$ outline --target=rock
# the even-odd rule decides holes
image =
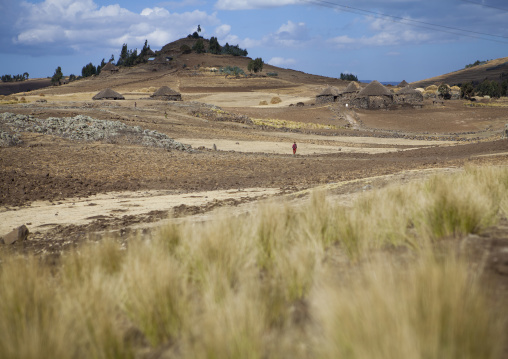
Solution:
[[[27,229],[26,225],[23,225],[15,229],[3,237],[3,240],[4,244],[11,244],[19,240],[22,241],[27,239],[29,232],[28,227]]]

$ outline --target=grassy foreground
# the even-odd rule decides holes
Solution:
[[[479,232],[508,214],[508,168],[468,168],[460,175],[435,177],[424,182],[384,189],[361,196],[351,208],[335,205],[325,193],[317,192],[302,206],[277,203],[262,204],[251,214],[232,218],[220,216],[209,222],[167,225],[149,240],[131,239],[126,248],[112,240],[89,244],[75,251],[63,253],[58,264],[46,264],[42,258],[0,255],[0,358],[387,358],[500,358],[503,342],[503,324],[487,301],[478,270],[474,271],[467,265],[467,257],[447,248],[445,239]]]

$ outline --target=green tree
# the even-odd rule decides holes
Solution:
[[[222,48],[219,43],[217,38],[212,36],[209,41],[209,49],[208,51],[213,54],[220,54],[222,50]]]
[[[191,53],[192,50],[191,49],[188,45],[184,44],[182,46],[181,44],[180,50],[183,54],[187,54]]]
[[[504,80],[501,84],[501,96],[506,96],[504,97],[508,96],[508,80]]]
[[[122,47],[119,59],[117,63],[117,66],[124,65],[125,61],[129,58],[129,54],[128,47],[126,43],[125,42],[122,46]]]
[[[98,74],[97,73],[97,68],[90,62],[89,64],[85,65],[82,69],[82,77],[86,78],[87,77]]]
[[[251,60],[248,64],[248,71],[252,72],[253,71],[255,72],[253,73],[261,72],[263,68],[264,64],[262,58],[256,58],[255,60]]]
[[[461,98],[463,98],[469,100],[474,96],[474,87],[472,83],[471,82],[467,82],[461,86]]]
[[[348,73],[342,73],[340,74],[340,78],[341,80],[350,81],[358,81],[357,75],[356,77],[355,75]]]
[[[197,53],[199,54],[205,52],[205,50],[204,43],[202,39],[198,39],[195,43],[192,49]]]
[[[27,80],[28,80],[29,76],[28,72],[24,72],[23,75],[24,79]]]
[[[197,32],[200,33],[201,32],[201,28],[199,24],[198,23]]]
[[[63,77],[63,74],[60,66],[58,66],[54,74],[51,79],[51,83],[54,85],[62,83],[60,82]]]
[[[451,91],[450,87],[446,84],[441,84],[438,88],[438,90],[439,96],[446,100],[451,99]]]

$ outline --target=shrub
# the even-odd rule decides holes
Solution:
[[[342,73],[340,74],[340,78],[341,80],[350,81],[358,81],[358,80],[357,76],[349,73]]]
[[[278,76],[278,73],[276,72],[269,72],[268,71],[267,76],[274,77]]]
[[[270,102],[272,104],[277,104],[282,102],[283,101],[279,98],[281,97],[276,97],[278,96],[274,97],[273,97]]]
[[[262,101],[261,102],[260,100],[259,105],[268,105],[268,102],[264,100]]]
[[[188,45],[184,44],[182,46],[181,44],[180,51],[184,54],[189,54],[191,53],[191,49]]]

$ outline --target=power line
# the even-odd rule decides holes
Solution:
[[[501,38],[502,39],[508,39],[508,36],[496,35],[468,30],[449,26],[434,24],[422,21],[410,19],[393,15],[386,14],[375,12],[370,10],[366,10],[350,6],[338,4],[330,1],[320,0],[304,0],[302,1],[320,6],[335,8],[339,8],[345,11],[362,15],[368,14],[378,18],[382,18],[390,21],[427,29],[457,35],[501,43],[508,44],[508,42],[479,36],[478,35]]]
[[[469,3],[484,7],[500,10],[506,12],[508,12],[508,9],[507,9],[496,7],[489,5],[484,4],[473,1],[467,0],[463,0],[461,1]]]

